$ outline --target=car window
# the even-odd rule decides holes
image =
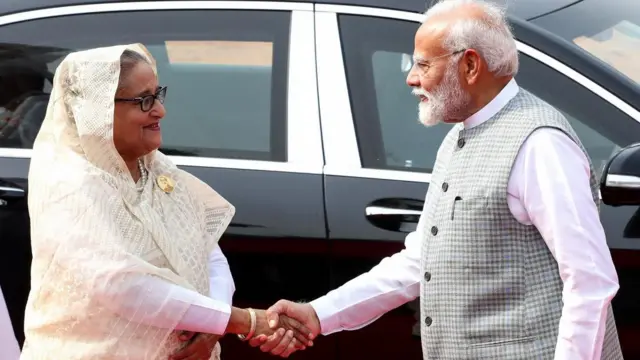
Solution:
[[[339,18],[351,102],[363,167],[379,169],[431,172],[437,151],[451,125],[441,124],[426,128],[417,121],[417,100],[405,83],[406,76],[410,68],[414,34],[419,25],[406,21],[346,15]],[[640,127],[637,122],[580,85],[527,55],[520,54],[521,67],[516,79],[521,87],[533,93],[563,112],[577,133],[591,158],[595,168],[599,171],[614,152],[621,147],[637,141],[628,129]],[[373,31],[382,28],[386,29],[374,37],[370,36]]]
[[[640,56],[640,2],[625,0],[610,0],[606,1],[594,0],[584,0],[558,11],[533,20],[532,22],[554,33],[575,44],[601,60],[607,63],[640,85],[640,68],[637,64],[637,60]]]
[[[0,27],[0,115],[0,147],[30,148],[45,115],[54,70],[69,52],[88,48],[138,42],[145,44],[156,59],[160,83],[168,87],[165,105],[168,113],[163,121],[163,150],[166,154],[175,155],[286,161],[286,127],[288,47],[290,12],[210,10],[206,11],[159,11],[78,15],[35,20]]]

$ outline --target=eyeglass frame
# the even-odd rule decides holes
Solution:
[[[434,57],[427,59],[419,59],[419,61],[414,57],[413,61],[412,70],[415,69],[419,70],[418,75],[422,77],[430,70],[433,61],[465,52],[468,49],[460,49],[446,54]],[[417,68],[417,66],[426,66],[426,69],[421,67],[422,68]]]
[[[152,94],[138,97],[130,98],[115,98],[113,102],[130,102],[139,104],[142,112],[148,112],[152,109],[155,104],[155,101],[159,101],[163,105],[166,97],[167,86],[163,86],[158,89],[155,94]],[[149,108],[145,110],[143,106],[144,103],[147,98],[153,98],[153,102],[151,102]]]

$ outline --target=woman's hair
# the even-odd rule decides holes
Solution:
[[[123,51],[120,60],[120,70],[118,90],[122,88],[125,84],[125,81],[128,77],[134,67],[140,63],[149,63],[149,61],[141,54],[133,50],[127,49]]]

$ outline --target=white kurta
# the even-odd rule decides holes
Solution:
[[[508,185],[508,205],[512,214],[520,223],[536,227],[558,262],[560,275],[564,283],[563,297],[564,307],[560,321],[555,360],[598,360],[601,354],[605,330],[607,307],[619,288],[618,281],[596,205],[593,200],[589,180],[590,172],[589,161],[576,143],[558,129],[542,128],[534,132],[525,142],[517,155]],[[388,311],[418,297],[422,275],[420,269],[421,246],[424,236],[418,232],[413,232],[406,237],[404,250],[384,260],[370,271],[311,303],[320,318],[323,335],[343,330],[353,330],[366,326]],[[519,89],[513,79],[489,104],[464,122],[465,127],[472,128],[491,118],[515,96]]]

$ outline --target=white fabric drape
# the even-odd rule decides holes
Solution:
[[[34,145],[29,175],[29,206],[33,255],[31,290],[25,314],[25,344],[21,359],[164,359],[181,346],[173,329],[199,294],[206,295],[210,292],[207,264],[208,257],[233,216],[235,208],[207,185],[191,175],[179,169],[164,155],[156,150],[143,158],[150,175],[143,192],[138,192],[128,170],[113,143],[114,99],[119,77],[121,53],[128,48],[145,55],[155,67],[155,61],[141,44],[80,51],[67,56],[57,69],[46,116]],[[193,291],[176,294],[148,291],[149,276]],[[165,194],[156,184],[156,178],[164,174],[175,181],[175,190]],[[176,296],[182,297],[180,302],[169,301]],[[154,317],[153,325],[144,320]],[[131,312],[132,305],[140,310]]]

